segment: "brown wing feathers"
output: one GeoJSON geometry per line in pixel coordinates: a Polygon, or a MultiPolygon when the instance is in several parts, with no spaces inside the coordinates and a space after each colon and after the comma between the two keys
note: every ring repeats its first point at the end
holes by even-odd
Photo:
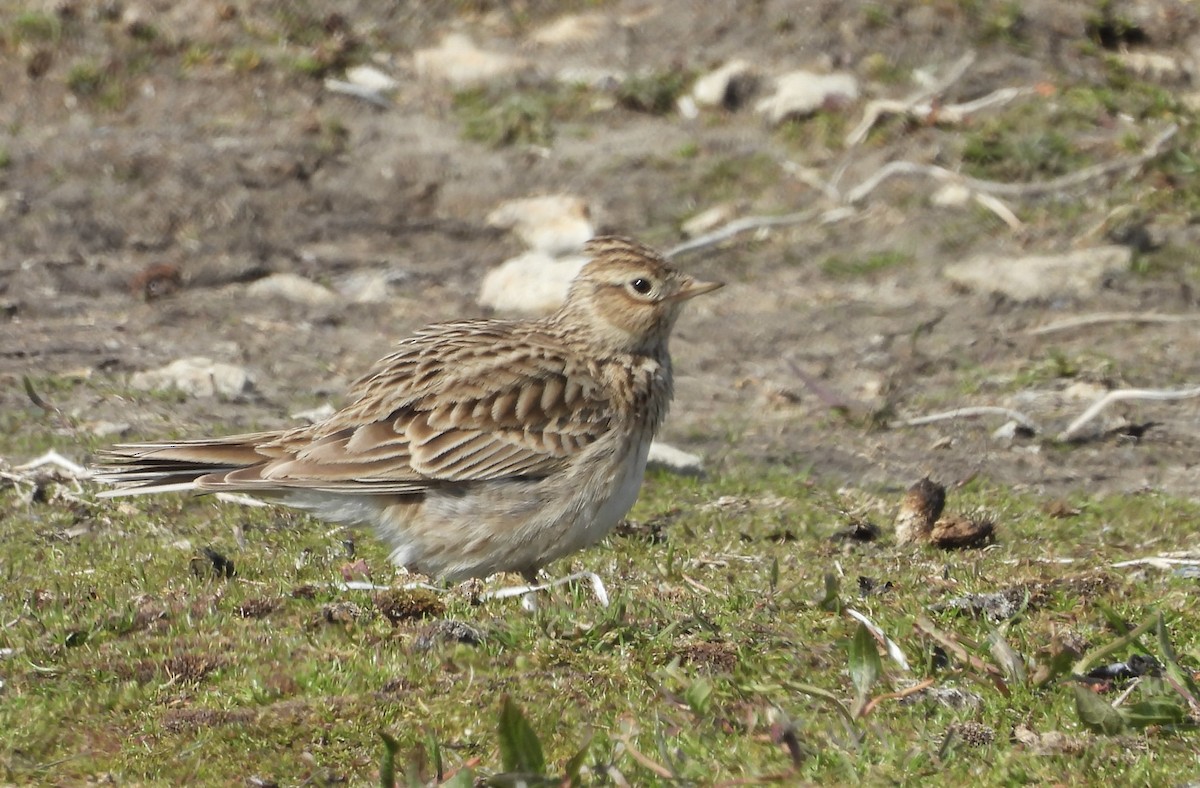
{"type": "Polygon", "coordinates": [[[288,431],[166,444],[133,444],[118,447],[107,456],[113,468],[106,478],[141,488],[196,480],[201,488],[266,490],[293,486],[347,492],[417,492],[442,483],[516,476],[545,476],[562,467],[571,456],[596,440],[610,427],[606,398],[593,370],[570,369],[561,354],[510,332],[517,324],[497,322],[484,324],[463,323],[416,335],[353,387],[354,402],[324,422],[288,431]]]}

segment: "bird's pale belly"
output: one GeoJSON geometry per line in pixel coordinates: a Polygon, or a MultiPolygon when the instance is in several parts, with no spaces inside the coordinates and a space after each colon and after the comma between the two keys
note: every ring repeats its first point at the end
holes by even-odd
{"type": "Polygon", "coordinates": [[[392,547],[392,561],[412,570],[454,582],[501,572],[531,572],[560,557],[582,549],[601,540],[628,512],[637,498],[644,475],[649,447],[648,438],[633,448],[612,475],[597,471],[535,482],[498,482],[464,491],[431,492],[420,499],[394,500],[388,505],[360,506],[333,513],[325,506],[320,516],[372,525],[392,547]]]}
{"type": "Polygon", "coordinates": [[[555,558],[591,545],[599,541],[625,517],[637,499],[644,477],[650,443],[650,439],[644,439],[639,446],[633,448],[634,456],[624,463],[619,477],[614,484],[610,495],[604,499],[594,514],[575,523],[563,542],[550,558],[555,558]]]}

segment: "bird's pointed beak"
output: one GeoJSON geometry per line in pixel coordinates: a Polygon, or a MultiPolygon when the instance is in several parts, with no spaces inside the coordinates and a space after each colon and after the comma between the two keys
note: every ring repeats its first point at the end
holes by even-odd
{"type": "Polygon", "coordinates": [[[679,301],[688,300],[695,297],[715,290],[724,286],[724,282],[708,281],[700,280],[688,277],[683,284],[679,291],[675,294],[674,299],[679,301]]]}

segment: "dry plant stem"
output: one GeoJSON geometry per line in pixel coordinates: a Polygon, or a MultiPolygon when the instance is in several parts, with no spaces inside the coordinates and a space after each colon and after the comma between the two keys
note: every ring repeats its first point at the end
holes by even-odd
{"type": "Polygon", "coordinates": [[[844,164],[838,168],[832,181],[827,181],[820,177],[815,169],[801,165],[789,160],[784,160],[780,166],[784,171],[806,185],[820,192],[831,202],[840,202],[840,194],[834,184],[844,171],[844,164]]]}
{"type": "Polygon", "coordinates": [[[1035,92],[1033,88],[1004,88],[969,102],[939,106],[931,101],[923,100],[914,104],[907,101],[885,100],[872,101],[867,106],[863,119],[857,127],[848,134],[845,141],[848,146],[854,146],[865,140],[870,131],[880,118],[888,114],[911,116],[920,120],[931,120],[939,123],[956,124],[961,123],[970,115],[983,109],[1009,102],[1021,96],[1029,95],[1035,92]]]}
{"type": "Polygon", "coordinates": [[[1075,438],[1083,426],[1092,420],[1112,403],[1131,400],[1140,401],[1175,401],[1200,397],[1200,386],[1191,388],[1178,390],[1150,389],[1123,389],[1108,392],[1096,401],[1056,437],[1058,441],[1069,441],[1075,438]]]}
{"type": "Polygon", "coordinates": [[[49,450],[44,454],[19,466],[14,467],[14,471],[30,471],[46,465],[52,465],[65,473],[74,479],[88,479],[93,475],[90,470],[72,461],[53,450],[49,450]]]}
{"type": "Polygon", "coordinates": [[[1018,423],[1036,433],[1040,433],[1038,426],[1028,417],[1021,412],[1006,408],[995,406],[971,406],[923,416],[889,422],[887,426],[892,429],[924,425],[941,421],[984,416],[1002,416],[1018,423]]]}
{"type": "Polygon", "coordinates": [[[1013,230],[1018,230],[1023,227],[1023,223],[1011,208],[998,198],[984,193],[976,192],[971,196],[977,203],[993,213],[1013,230]]]}
{"type": "Polygon", "coordinates": [[[1083,315],[1054,322],[1043,326],[1027,329],[1024,333],[1030,336],[1041,336],[1058,332],[1112,323],[1173,324],[1191,322],[1200,320],[1200,315],[1120,312],[1083,315]]]}
{"type": "Polygon", "coordinates": [[[863,141],[869,132],[884,114],[913,114],[923,117],[931,113],[931,107],[926,103],[932,98],[944,92],[962,77],[974,62],[977,54],[973,51],[968,51],[956,61],[944,76],[935,83],[900,100],[878,100],[869,102],[864,110],[864,117],[860,122],[847,136],[845,141],[847,146],[853,146],[863,141]]]}
{"type": "Polygon", "coordinates": [[[944,92],[961,78],[976,60],[976,51],[968,50],[956,61],[942,78],[930,86],[916,92],[906,99],[910,104],[922,101],[944,92]]]}
{"type": "Polygon", "coordinates": [[[827,183],[822,181],[811,171],[786,163],[782,166],[833,201],[843,203],[840,207],[823,211],[814,208],[779,216],[753,216],[736,220],[713,232],[697,237],[672,248],[664,256],[668,259],[715,245],[747,231],[804,223],[820,217],[822,224],[833,224],[855,215],[853,207],[864,201],[874,190],[891,178],[899,176],[921,176],[966,187],[974,193],[973,197],[981,205],[994,213],[1011,228],[1019,229],[1023,224],[1013,211],[1001,201],[1001,197],[1023,198],[1068,190],[1113,173],[1133,169],[1160,155],[1178,131],[1178,126],[1173,124],[1159,134],[1137,155],[1098,164],[1051,180],[1022,183],[1005,183],[972,178],[936,165],[902,161],[888,163],[858,185],[843,195],[837,186],[843,166],[833,180],[827,183]]]}
{"type": "Polygon", "coordinates": [[[1200,559],[1195,559],[1159,556],[1132,559],[1111,564],[1111,568],[1124,568],[1134,566],[1149,566],[1158,569],[1169,569],[1175,566],[1200,566],[1200,559]]]}
{"type": "Polygon", "coordinates": [[[673,772],[664,766],[654,761],[647,756],[641,753],[633,744],[628,736],[618,737],[618,741],[623,744],[627,752],[638,764],[647,769],[656,775],[665,779],[674,780],[675,776],[673,772]]]}
{"type": "Polygon", "coordinates": [[[930,678],[903,690],[882,694],[871,699],[864,707],[859,716],[862,717],[867,717],[881,702],[889,700],[899,700],[930,688],[936,684],[935,679],[930,678]]]}
{"type": "Polygon", "coordinates": [[[847,194],[844,200],[850,204],[858,204],[885,181],[898,175],[917,175],[960,184],[972,190],[999,197],[1028,197],[1066,190],[1113,173],[1135,168],[1160,155],[1168,142],[1178,133],[1178,126],[1173,124],[1156,136],[1138,155],[1097,164],[1054,179],[1024,183],[1007,183],[975,179],[938,166],[905,161],[891,162],[879,169],[876,173],[847,194]]]}
{"type": "Polygon", "coordinates": [[[481,594],[480,598],[484,600],[510,598],[514,596],[526,597],[539,591],[543,591],[582,580],[587,580],[600,605],[606,608],[609,604],[609,595],[601,578],[593,572],[582,571],[541,584],[515,586],[499,589],[481,594]]]}
{"type": "Polygon", "coordinates": [[[717,244],[741,233],[766,227],[805,223],[817,217],[820,212],[815,209],[808,209],[800,212],[778,216],[757,216],[747,217],[733,221],[716,231],[695,238],[671,248],[663,255],[668,259],[717,244]]]}
{"type": "Polygon", "coordinates": [[[326,79],[324,85],[327,90],[360,99],[383,109],[388,109],[392,106],[384,94],[379,89],[365,87],[352,83],[334,79],[326,79]]]}
{"type": "Polygon", "coordinates": [[[35,482],[27,476],[11,473],[1,470],[0,471],[0,480],[4,480],[9,482],[15,486],[22,484],[31,485],[31,486],[35,485],[35,482]]]}
{"type": "MultiPolygon", "coordinates": [[[[392,586],[377,584],[367,581],[345,581],[343,582],[331,583],[330,587],[339,591],[385,591],[392,590],[392,586]]],[[[399,586],[402,589],[423,588],[440,593],[446,593],[448,589],[438,588],[427,584],[416,583],[399,586]]]]}

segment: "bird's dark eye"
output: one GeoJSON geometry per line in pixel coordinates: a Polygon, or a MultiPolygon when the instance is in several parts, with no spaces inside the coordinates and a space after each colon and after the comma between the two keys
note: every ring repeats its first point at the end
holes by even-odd
{"type": "Polygon", "coordinates": [[[650,281],[644,278],[639,277],[630,282],[630,287],[637,293],[644,295],[650,292],[652,288],[652,285],[650,281]]]}

